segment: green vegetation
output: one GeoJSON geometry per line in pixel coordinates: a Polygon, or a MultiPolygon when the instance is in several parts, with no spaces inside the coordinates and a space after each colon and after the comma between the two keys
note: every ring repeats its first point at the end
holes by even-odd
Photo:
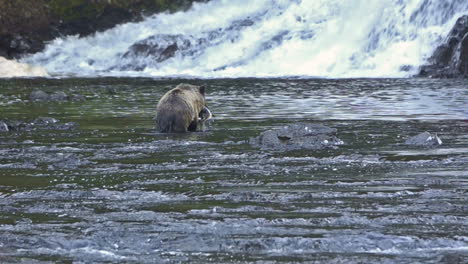
{"type": "Polygon", "coordinates": [[[110,9],[114,9],[127,12],[137,16],[142,13],[146,15],[159,12],[168,11],[172,12],[188,8],[194,0],[141,0],[137,1],[133,0],[46,0],[52,16],[57,18],[66,23],[78,20],[97,18],[110,9]]]}

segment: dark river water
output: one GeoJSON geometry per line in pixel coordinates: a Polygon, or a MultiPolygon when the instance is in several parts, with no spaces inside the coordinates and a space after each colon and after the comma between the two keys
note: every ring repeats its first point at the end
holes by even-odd
{"type": "Polygon", "coordinates": [[[309,80],[289,79],[165,80],[108,78],[104,79],[44,79],[0,80],[0,120],[21,125],[16,130],[0,133],[0,263],[227,263],[317,262],[322,263],[468,263],[468,80],[392,79],[309,80]],[[158,134],[154,129],[155,106],[161,95],[181,82],[206,85],[208,103],[216,118],[205,131],[185,134],[158,134]],[[338,137],[345,143],[336,148],[285,152],[259,149],[248,144],[248,139],[265,131],[299,122],[309,122],[336,128],[338,137]],[[29,100],[30,93],[37,88],[49,93],[56,91],[84,95],[85,101],[34,103],[29,100]],[[444,141],[441,146],[429,148],[404,145],[405,139],[425,131],[436,133],[444,141]],[[38,117],[53,117],[59,121],[52,125],[38,125],[38,117]]]}

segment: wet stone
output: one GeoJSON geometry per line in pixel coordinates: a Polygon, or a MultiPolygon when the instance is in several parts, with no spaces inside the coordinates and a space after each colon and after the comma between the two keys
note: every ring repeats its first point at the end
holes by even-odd
{"type": "Polygon", "coordinates": [[[51,94],[49,94],[41,90],[34,90],[30,95],[30,101],[35,102],[66,102],[70,101],[77,102],[84,101],[86,100],[84,96],[79,94],[75,94],[69,95],[66,93],[62,91],[58,91],[54,92],[51,94]]]}
{"type": "Polygon", "coordinates": [[[50,100],[53,101],[68,101],[69,97],[68,96],[65,92],[61,91],[59,91],[52,93],[50,96],[50,100]]]}
{"type": "Polygon", "coordinates": [[[31,93],[30,98],[30,100],[33,101],[47,101],[51,98],[50,97],[48,94],[41,90],[35,90],[31,93]]]}
{"type": "Polygon", "coordinates": [[[6,131],[14,131],[23,130],[27,127],[28,123],[20,121],[14,120],[13,120],[4,121],[4,122],[8,130],[6,131]]]}
{"type": "Polygon", "coordinates": [[[179,52],[189,50],[192,45],[190,40],[181,35],[156,34],[132,45],[129,49],[123,56],[123,58],[129,60],[129,64],[122,67],[126,69],[142,70],[148,66],[147,63],[160,63],[174,57],[179,52]],[[142,61],[140,57],[150,58],[150,61],[142,61]]]}
{"type": "Polygon", "coordinates": [[[34,120],[33,123],[37,125],[41,125],[45,126],[51,124],[55,124],[59,122],[57,119],[49,117],[39,117],[34,120]]]}
{"type": "Polygon", "coordinates": [[[30,122],[16,120],[0,121],[0,132],[15,131],[33,131],[38,129],[45,130],[70,130],[75,129],[79,126],[76,122],[71,122],[63,123],[58,120],[54,118],[48,117],[40,117],[30,122]],[[8,130],[2,130],[6,128],[8,130]]]}
{"type": "Polygon", "coordinates": [[[8,126],[5,122],[1,121],[0,122],[0,132],[8,132],[9,130],[8,126]]]}
{"type": "Polygon", "coordinates": [[[111,95],[115,95],[117,94],[117,90],[113,87],[109,87],[109,86],[105,88],[106,93],[111,95]]]}
{"type": "Polygon", "coordinates": [[[76,169],[82,166],[91,164],[91,162],[85,159],[81,159],[78,155],[74,154],[60,154],[55,158],[57,159],[51,163],[48,167],[49,170],[60,169],[76,169]]]}
{"type": "Polygon", "coordinates": [[[269,130],[262,133],[257,137],[252,138],[249,140],[249,144],[266,149],[288,151],[292,150],[309,149],[313,149],[311,150],[333,147],[343,144],[343,141],[336,137],[336,129],[317,124],[303,123],[298,123],[274,130],[269,130]]]}
{"type": "Polygon", "coordinates": [[[74,94],[70,96],[70,100],[74,102],[81,102],[86,100],[86,98],[82,95],[78,94],[74,94]]]}
{"type": "Polygon", "coordinates": [[[458,19],[446,38],[445,42],[443,44],[436,48],[433,54],[429,59],[429,65],[423,65],[420,70],[419,76],[425,77],[444,78],[449,78],[468,77],[468,15],[463,15],[458,19]]]}
{"type": "Polygon", "coordinates": [[[405,143],[406,145],[425,146],[437,146],[442,144],[441,140],[436,134],[432,134],[428,132],[423,132],[406,140],[405,143]]]}

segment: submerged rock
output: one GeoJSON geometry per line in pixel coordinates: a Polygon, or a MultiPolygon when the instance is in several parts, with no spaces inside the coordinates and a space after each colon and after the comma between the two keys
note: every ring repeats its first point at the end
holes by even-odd
{"type": "Polygon", "coordinates": [[[72,101],[75,102],[79,102],[86,101],[86,99],[83,95],[77,94],[73,94],[68,98],[72,101]]]}
{"type": "Polygon", "coordinates": [[[75,101],[73,102],[81,101],[85,101],[85,97],[82,95],[77,94],[69,95],[62,91],[57,91],[51,94],[50,95],[45,92],[41,90],[34,90],[30,95],[30,101],[37,102],[60,102],[75,101]]]}
{"type": "Polygon", "coordinates": [[[428,132],[423,132],[406,140],[405,143],[407,145],[426,146],[437,146],[442,144],[442,143],[441,139],[436,135],[438,134],[432,134],[428,132]]]}
{"type": "MultiPolygon", "coordinates": [[[[130,70],[141,71],[149,67],[156,67],[160,64],[174,57],[190,57],[194,58],[202,54],[209,47],[219,45],[227,41],[234,42],[241,38],[239,33],[243,28],[250,27],[256,23],[250,19],[234,20],[228,27],[220,28],[205,32],[202,36],[175,34],[156,34],[139,41],[130,46],[127,52],[122,55],[122,62],[121,66],[115,66],[125,70],[130,70]]],[[[278,45],[283,41],[283,35],[287,34],[287,30],[279,34],[279,36],[275,36],[263,45],[259,52],[278,45]]],[[[214,71],[222,70],[228,67],[238,66],[244,64],[246,60],[242,59],[241,60],[215,68],[214,71]]],[[[116,67],[111,67],[110,70],[112,70],[116,67]]]]}
{"type": "Polygon", "coordinates": [[[0,122],[0,132],[7,132],[9,131],[9,127],[8,126],[5,122],[1,121],[0,122]]]}
{"type": "Polygon", "coordinates": [[[45,126],[52,124],[55,124],[59,122],[60,121],[54,118],[48,117],[38,117],[40,118],[36,118],[32,123],[36,125],[45,126]]]}
{"type": "Polygon", "coordinates": [[[52,93],[50,96],[50,100],[53,101],[60,101],[65,102],[63,101],[68,101],[69,97],[65,92],[61,91],[59,91],[52,93]]]}
{"type": "Polygon", "coordinates": [[[78,124],[74,122],[63,123],[58,120],[54,118],[48,117],[40,117],[30,122],[26,122],[17,120],[0,121],[0,132],[17,131],[25,131],[46,130],[72,130],[77,128],[78,124]]]}
{"type": "Polygon", "coordinates": [[[50,97],[48,94],[41,90],[34,90],[30,95],[30,100],[33,101],[47,101],[51,98],[50,97]]]}
{"type": "Polygon", "coordinates": [[[124,67],[125,69],[142,70],[147,66],[163,62],[175,56],[177,52],[186,51],[192,46],[190,40],[181,35],[157,34],[140,41],[132,45],[127,52],[123,55],[123,59],[128,60],[124,67]]]}
{"type": "Polygon", "coordinates": [[[72,153],[71,154],[67,154],[59,153],[57,156],[51,159],[45,161],[51,162],[51,164],[47,166],[49,170],[62,169],[76,169],[82,166],[91,164],[91,162],[85,159],[79,158],[81,157],[76,154],[72,153]]]}
{"type": "Polygon", "coordinates": [[[60,131],[68,130],[72,130],[78,128],[78,124],[74,122],[69,122],[63,123],[56,119],[52,118],[48,119],[39,118],[35,120],[34,120],[32,124],[34,125],[33,129],[55,130],[62,130],[60,131]]]}
{"type": "Polygon", "coordinates": [[[337,146],[343,144],[343,141],[336,137],[336,129],[317,124],[303,123],[298,123],[292,125],[286,126],[282,128],[274,130],[269,130],[262,133],[257,137],[252,138],[248,141],[252,145],[260,147],[264,149],[280,150],[285,151],[304,149],[320,149],[337,146]]]}
{"type": "Polygon", "coordinates": [[[429,59],[429,64],[421,67],[419,76],[425,77],[446,78],[450,78],[463,77],[468,78],[468,15],[464,15],[458,19],[454,26],[448,35],[444,43],[437,48],[429,59]]]}

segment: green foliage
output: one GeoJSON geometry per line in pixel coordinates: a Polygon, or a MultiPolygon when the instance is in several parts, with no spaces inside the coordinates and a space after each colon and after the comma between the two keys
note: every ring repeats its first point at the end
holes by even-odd
{"type": "Polygon", "coordinates": [[[132,0],[47,0],[51,15],[65,22],[86,19],[92,19],[98,17],[107,8],[113,8],[129,10],[135,13],[145,12],[146,14],[165,11],[169,11],[173,12],[178,10],[187,8],[194,0],[142,0],[138,1],[132,0]]]}
{"type": "Polygon", "coordinates": [[[96,17],[102,9],[102,4],[93,4],[86,0],[52,0],[49,2],[49,6],[52,16],[59,18],[66,22],[75,20],[83,18],[87,18],[96,17]]]}

